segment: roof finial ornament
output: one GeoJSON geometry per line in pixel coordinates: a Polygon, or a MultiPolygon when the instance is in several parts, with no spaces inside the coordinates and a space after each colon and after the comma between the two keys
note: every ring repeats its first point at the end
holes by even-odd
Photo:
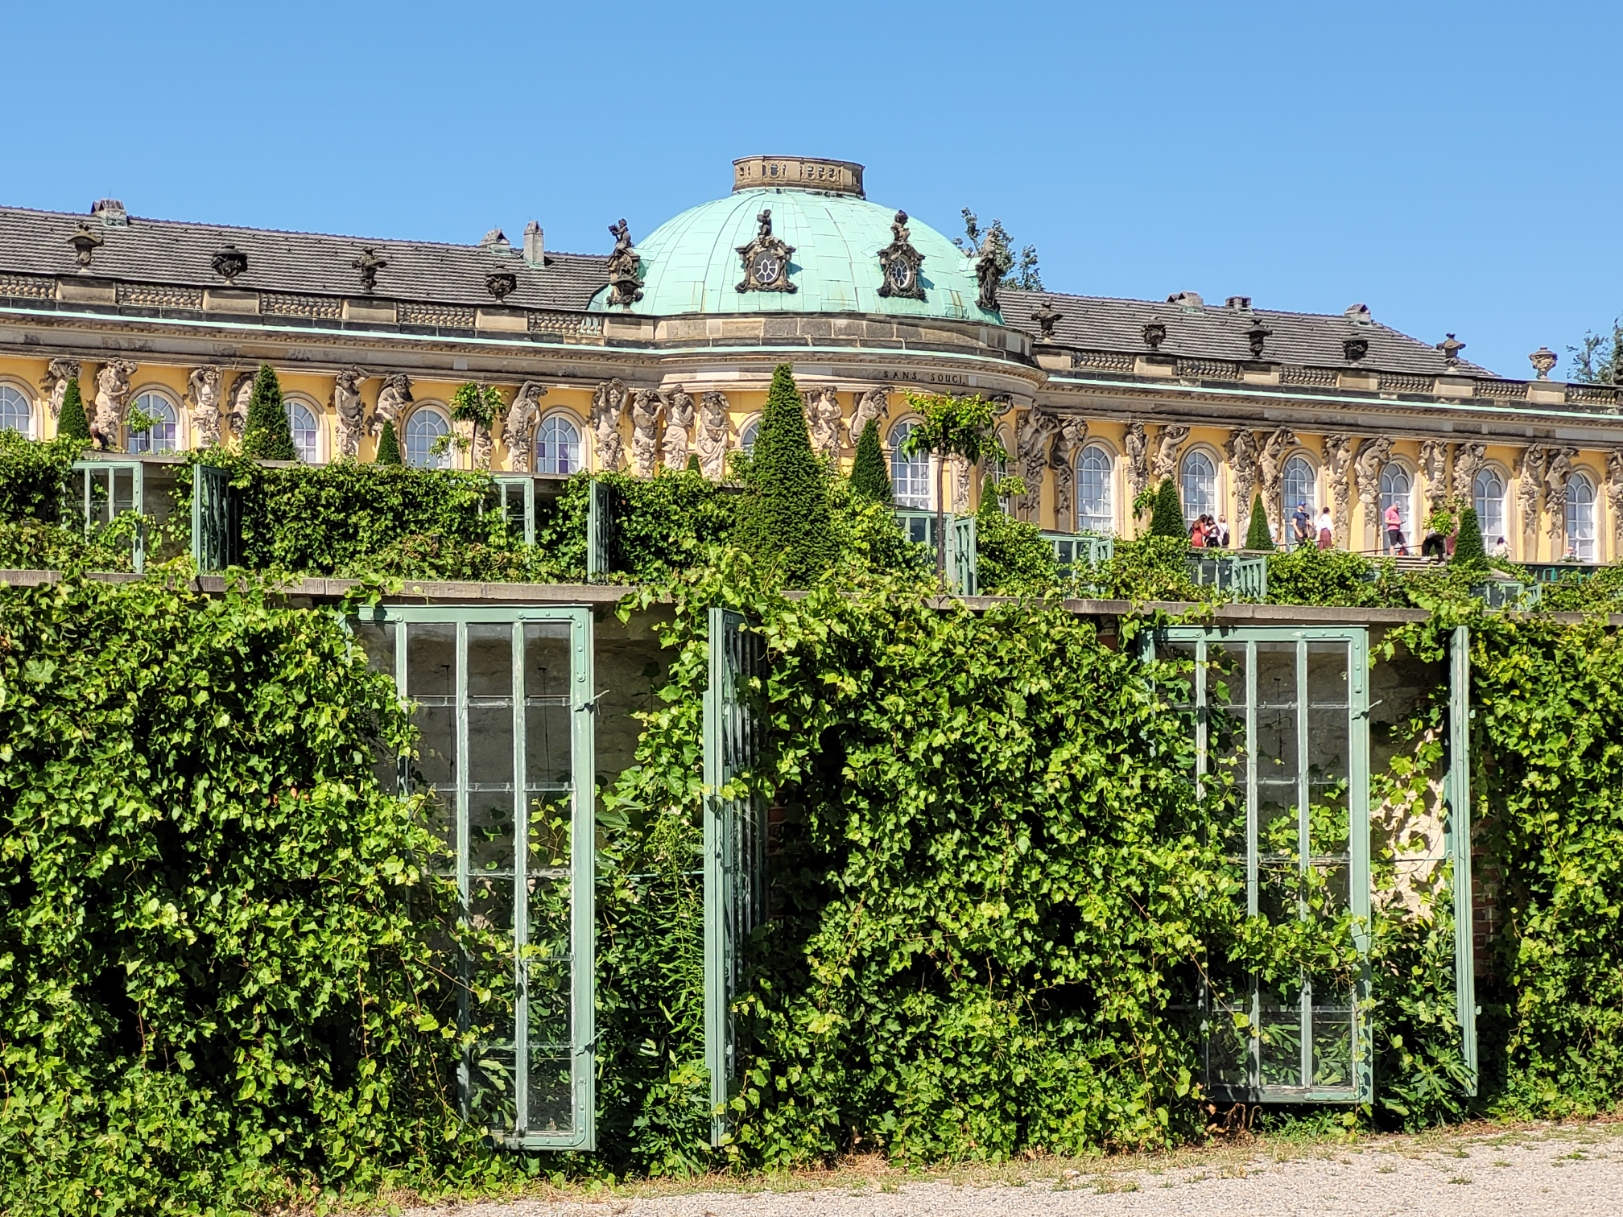
{"type": "Polygon", "coordinates": [[[1343,340],[1344,356],[1348,362],[1357,362],[1363,359],[1368,353],[1370,345],[1368,339],[1361,337],[1351,337],[1343,340]]]}
{"type": "Polygon", "coordinates": [[[351,266],[360,272],[363,290],[368,295],[375,293],[377,276],[380,270],[388,267],[388,262],[376,253],[374,247],[363,247],[362,253],[352,261],[351,266]]]}
{"type": "Polygon", "coordinates": [[[1527,357],[1536,371],[1536,379],[1543,380],[1548,380],[1550,371],[1555,367],[1559,357],[1546,346],[1542,346],[1527,357]]]}
{"type": "Polygon", "coordinates": [[[499,302],[503,300],[517,288],[517,275],[510,269],[503,268],[494,270],[486,274],[485,281],[488,293],[499,302]]]}
{"type": "Polygon", "coordinates": [[[216,273],[225,278],[228,284],[233,284],[236,277],[246,272],[249,262],[247,254],[228,243],[212,257],[211,264],[216,273]]]}
{"type": "Polygon", "coordinates": [[[101,234],[93,230],[88,221],[80,221],[77,231],[68,238],[68,242],[75,250],[77,263],[80,268],[90,268],[93,252],[104,243],[105,239],[101,234]]]}
{"type": "Polygon", "coordinates": [[[1041,302],[1038,309],[1031,314],[1031,319],[1039,324],[1042,338],[1053,338],[1056,324],[1064,315],[1055,308],[1052,299],[1045,297],[1041,302]]]}
{"type": "Polygon", "coordinates": [[[609,283],[611,290],[608,303],[626,308],[643,298],[640,258],[634,249],[626,220],[622,217],[617,223],[609,225],[609,230],[616,240],[607,265],[609,283]]]}
{"type": "Polygon", "coordinates": [[[1266,340],[1272,335],[1272,330],[1267,328],[1260,318],[1246,331],[1246,336],[1253,359],[1261,359],[1264,353],[1266,340]]]}
{"type": "Polygon", "coordinates": [[[911,243],[907,212],[898,209],[892,223],[892,243],[878,252],[883,278],[878,294],[882,297],[900,297],[923,301],[927,298],[919,280],[919,274],[924,257],[911,243]]]}
{"type": "Polygon", "coordinates": [[[758,228],[756,236],[747,244],[736,249],[742,260],[745,278],[735,286],[738,292],[760,291],[795,292],[798,287],[789,280],[790,259],[795,249],[772,234],[772,211],[768,208],[762,210],[756,217],[758,228]]]}
{"type": "Polygon", "coordinates": [[[1465,348],[1466,344],[1457,340],[1456,335],[1451,332],[1446,334],[1445,341],[1436,344],[1436,348],[1443,353],[1446,366],[1452,368],[1457,366],[1459,362],[1459,352],[1465,348]]]}
{"type": "Polygon", "coordinates": [[[1157,351],[1167,336],[1167,328],[1164,322],[1153,320],[1143,326],[1142,333],[1145,344],[1153,351],[1157,351]]]}

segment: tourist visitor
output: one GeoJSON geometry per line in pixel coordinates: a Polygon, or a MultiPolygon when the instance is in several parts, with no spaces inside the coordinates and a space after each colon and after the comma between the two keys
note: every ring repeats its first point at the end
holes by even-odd
{"type": "Polygon", "coordinates": [[[1320,550],[1327,550],[1333,547],[1333,522],[1330,510],[1327,505],[1321,510],[1317,524],[1317,545],[1320,550]]]}
{"type": "Polygon", "coordinates": [[[1385,510],[1384,519],[1388,548],[1390,552],[1402,556],[1408,555],[1402,528],[1402,515],[1396,503],[1392,503],[1385,510]]]}
{"type": "Polygon", "coordinates": [[[1293,548],[1298,548],[1309,543],[1312,538],[1311,527],[1311,520],[1306,502],[1302,501],[1291,518],[1293,548]]]}
{"type": "Polygon", "coordinates": [[[1216,522],[1214,539],[1210,539],[1208,543],[1217,547],[1228,548],[1231,543],[1231,533],[1226,521],[1226,514],[1220,514],[1216,522]]]}
{"type": "Polygon", "coordinates": [[[1493,545],[1491,551],[1491,556],[1498,558],[1508,558],[1509,552],[1507,539],[1503,536],[1498,536],[1493,545]]]}

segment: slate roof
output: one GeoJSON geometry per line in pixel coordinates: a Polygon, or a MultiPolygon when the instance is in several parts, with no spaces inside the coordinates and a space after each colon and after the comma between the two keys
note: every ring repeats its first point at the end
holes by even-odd
{"type": "Polygon", "coordinates": [[[546,252],[544,269],[527,266],[516,244],[512,252],[497,253],[481,246],[301,233],[130,217],[127,226],[107,226],[87,215],[0,207],[0,272],[46,275],[72,274],[80,271],[69,239],[86,220],[104,240],[84,274],[133,282],[206,287],[229,286],[212,268],[212,257],[229,242],[249,256],[248,270],[235,278],[235,286],[262,291],[356,297],[364,295],[359,273],[351,264],[368,246],[389,263],[378,274],[375,295],[384,299],[495,306],[484,279],[493,267],[513,270],[519,286],[501,304],[522,308],[584,310],[594,292],[607,282],[607,256],[546,252]]]}
{"type": "MultiPolygon", "coordinates": [[[[130,217],[126,225],[107,225],[92,215],[0,207],[0,273],[53,276],[81,273],[69,239],[85,221],[103,238],[85,275],[137,283],[206,287],[229,286],[212,267],[213,256],[229,243],[248,255],[249,265],[233,286],[270,292],[359,297],[365,293],[353,261],[368,247],[389,263],[378,274],[374,295],[380,299],[487,307],[497,304],[484,278],[495,267],[513,271],[518,286],[501,304],[521,308],[584,311],[607,280],[607,255],[546,252],[544,269],[528,266],[517,243],[505,251],[482,246],[307,233],[130,217]]],[[[1174,303],[1004,289],[999,294],[1004,323],[1039,337],[1041,327],[1030,317],[1047,298],[1062,315],[1049,342],[1082,350],[1146,354],[1143,325],[1158,319],[1168,330],[1159,352],[1189,358],[1244,362],[1253,359],[1245,332],[1260,320],[1270,331],[1262,357],[1269,362],[1324,368],[1354,367],[1431,376],[1451,371],[1468,376],[1493,376],[1488,370],[1463,360],[1451,370],[1438,349],[1377,322],[1357,323],[1343,316],[1232,308],[1211,302],[1196,310],[1174,303]],[[1369,353],[1354,365],[1345,358],[1342,341],[1350,336],[1368,339],[1369,353]]]]}
{"type": "Polygon", "coordinates": [[[1450,370],[1440,350],[1378,322],[1355,322],[1344,316],[1286,312],[1266,309],[1242,310],[1208,302],[1196,311],[1179,304],[1005,289],[998,296],[1005,324],[1040,336],[1040,325],[1030,317],[1046,298],[1062,316],[1055,324],[1052,344],[1086,350],[1149,353],[1142,327],[1153,319],[1166,325],[1166,337],[1159,347],[1160,353],[1199,359],[1250,361],[1253,357],[1246,334],[1259,321],[1273,333],[1265,339],[1263,360],[1291,365],[1333,368],[1357,368],[1432,376],[1448,373],[1489,377],[1495,374],[1463,359],[1450,370]],[[1368,353],[1355,363],[1346,359],[1342,341],[1355,336],[1369,341],[1368,353]]]}

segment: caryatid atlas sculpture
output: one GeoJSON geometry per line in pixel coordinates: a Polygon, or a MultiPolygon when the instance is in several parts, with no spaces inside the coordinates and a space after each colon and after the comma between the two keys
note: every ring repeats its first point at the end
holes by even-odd
{"type": "Polygon", "coordinates": [[[103,365],[97,373],[94,415],[91,424],[92,439],[102,448],[116,447],[119,442],[131,387],[131,379],[137,370],[137,365],[125,360],[115,359],[103,365]]]}
{"type": "Polygon", "coordinates": [[[223,372],[219,366],[210,364],[194,369],[188,377],[187,397],[194,448],[211,448],[219,445],[221,424],[220,405],[223,382],[223,372]]]}
{"type": "Polygon", "coordinates": [[[1274,537],[1283,537],[1282,475],[1286,451],[1299,442],[1293,431],[1284,426],[1274,429],[1263,443],[1259,455],[1259,470],[1268,521],[1274,537]]]}
{"type": "Polygon", "coordinates": [[[720,482],[724,477],[726,459],[731,437],[729,403],[724,393],[716,390],[703,393],[700,404],[696,446],[702,472],[707,479],[720,482]]]}
{"type": "Polygon", "coordinates": [[[245,432],[249,406],[251,399],[255,373],[245,371],[238,374],[233,380],[226,398],[225,418],[230,427],[232,435],[239,443],[245,432]]]}
{"type": "Polygon", "coordinates": [[[1190,433],[1190,427],[1178,424],[1167,424],[1160,427],[1156,440],[1156,450],[1153,463],[1153,479],[1156,485],[1176,475],[1179,453],[1190,433]]]}
{"type": "Polygon", "coordinates": [[[1362,506],[1364,527],[1367,534],[1376,536],[1381,524],[1380,496],[1382,472],[1390,458],[1393,442],[1392,437],[1380,436],[1364,440],[1359,449],[1353,465],[1359,500],[1362,506]]]}
{"type": "Polygon", "coordinates": [[[395,373],[386,377],[377,399],[370,425],[370,431],[375,436],[379,435],[385,421],[393,427],[397,443],[402,440],[402,417],[406,408],[413,400],[410,377],[403,373],[395,373]]]}
{"type": "Polygon", "coordinates": [[[358,456],[360,439],[365,428],[365,405],[362,397],[361,386],[368,374],[358,367],[350,367],[336,373],[332,401],[337,422],[339,452],[341,457],[353,459],[358,456]]]}
{"type": "Polygon", "coordinates": [[[666,393],[665,421],[660,460],[666,469],[681,470],[687,465],[696,413],[695,399],[678,383],[666,393]]]}
{"type": "Polygon", "coordinates": [[[842,413],[836,389],[825,386],[809,390],[804,400],[810,439],[813,450],[826,458],[834,458],[838,456],[841,446],[841,423],[842,413]]]}
{"type": "Polygon", "coordinates": [[[618,377],[598,384],[593,393],[589,417],[599,469],[616,472],[623,465],[623,445],[620,433],[620,426],[628,391],[626,386],[618,377]]]}
{"type": "Polygon", "coordinates": [[[1050,442],[1059,432],[1059,419],[1040,405],[1033,405],[1026,413],[1018,429],[1017,442],[1020,475],[1026,486],[1026,493],[1020,497],[1018,508],[1020,518],[1028,521],[1040,518],[1041,502],[1041,489],[1049,459],[1050,442]]]}
{"type": "Polygon", "coordinates": [[[1258,462],[1259,446],[1255,436],[1249,428],[1237,428],[1231,431],[1223,446],[1231,472],[1235,490],[1236,512],[1234,518],[1240,528],[1249,520],[1258,477],[1258,462]]]}
{"type": "Polygon", "coordinates": [[[44,376],[39,383],[45,399],[50,416],[53,421],[59,420],[62,406],[69,382],[78,378],[81,372],[81,361],[69,358],[57,358],[51,360],[44,376]]]}
{"type": "Polygon", "coordinates": [[[540,416],[540,400],[549,391],[538,382],[532,380],[523,382],[508,409],[503,426],[503,443],[507,451],[510,468],[517,472],[533,472],[534,435],[540,416]]]}
{"type": "Polygon", "coordinates": [[[849,427],[850,440],[853,446],[857,443],[868,426],[879,422],[888,416],[889,398],[889,389],[883,385],[865,390],[858,396],[849,427]]]}
{"type": "Polygon", "coordinates": [[[657,428],[664,411],[664,400],[656,390],[640,388],[633,392],[631,410],[633,432],[632,436],[631,459],[633,473],[640,478],[651,478],[654,473],[658,456],[657,428]]]}
{"type": "Polygon", "coordinates": [[[1126,427],[1123,441],[1126,460],[1128,482],[1132,500],[1136,502],[1148,486],[1149,477],[1148,441],[1143,423],[1132,421],[1126,427]]]}
{"type": "Polygon", "coordinates": [[[1333,505],[1334,538],[1337,547],[1346,548],[1350,539],[1350,498],[1349,469],[1353,459],[1354,441],[1350,435],[1337,433],[1324,436],[1322,449],[1333,505]]]}

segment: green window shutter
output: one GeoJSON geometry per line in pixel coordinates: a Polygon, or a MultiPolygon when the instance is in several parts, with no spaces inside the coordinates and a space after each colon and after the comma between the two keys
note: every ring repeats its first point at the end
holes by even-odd
{"type": "MultiPolygon", "coordinates": [[[[445,874],[457,883],[464,919],[498,932],[507,948],[495,958],[462,961],[470,986],[493,992],[493,1005],[475,1009],[465,988],[461,1004],[462,1027],[487,1026],[458,1068],[464,1116],[502,1146],[526,1150],[591,1150],[595,1148],[595,741],[591,611],[580,607],[378,606],[350,625],[376,668],[391,671],[421,733],[416,756],[399,762],[406,789],[424,794],[431,823],[449,848],[445,874]]],[[[379,764],[393,773],[392,757],[379,764]]]]}
{"type": "Polygon", "coordinates": [[[494,478],[495,490],[491,507],[500,509],[504,512],[511,532],[522,537],[525,544],[534,545],[536,529],[534,480],[527,476],[498,476],[494,478]]]}
{"type": "Polygon", "coordinates": [[[199,464],[193,466],[192,523],[192,556],[199,574],[216,572],[241,562],[241,513],[240,494],[231,486],[229,473],[223,468],[199,464]]]}
{"type": "Polygon", "coordinates": [[[760,724],[749,697],[750,680],[765,677],[765,650],[761,636],[747,631],[745,618],[732,610],[709,609],[709,682],[704,698],[704,755],[705,1043],[712,1098],[712,1144],[722,1145],[728,1130],[727,1105],[733,1097],[741,1056],[733,1010],[744,972],[744,948],[751,933],[766,917],[765,865],[766,801],[732,784],[755,767],[760,755],[760,724]]]}
{"type": "Polygon", "coordinates": [[[587,568],[587,582],[598,582],[611,571],[613,552],[613,503],[611,487],[605,483],[594,480],[590,485],[590,494],[588,507],[587,568]]]}
{"type": "Polygon", "coordinates": [[[146,535],[145,477],[140,461],[77,461],[72,465],[73,475],[70,483],[74,497],[80,501],[84,528],[87,535],[98,526],[107,524],[121,514],[132,512],[140,516],[132,542],[132,568],[137,574],[144,570],[146,535]]]}
{"type": "Polygon", "coordinates": [[[978,594],[978,577],[976,541],[976,519],[972,516],[958,516],[949,518],[948,549],[948,572],[954,592],[961,596],[973,596],[978,594]]]}

